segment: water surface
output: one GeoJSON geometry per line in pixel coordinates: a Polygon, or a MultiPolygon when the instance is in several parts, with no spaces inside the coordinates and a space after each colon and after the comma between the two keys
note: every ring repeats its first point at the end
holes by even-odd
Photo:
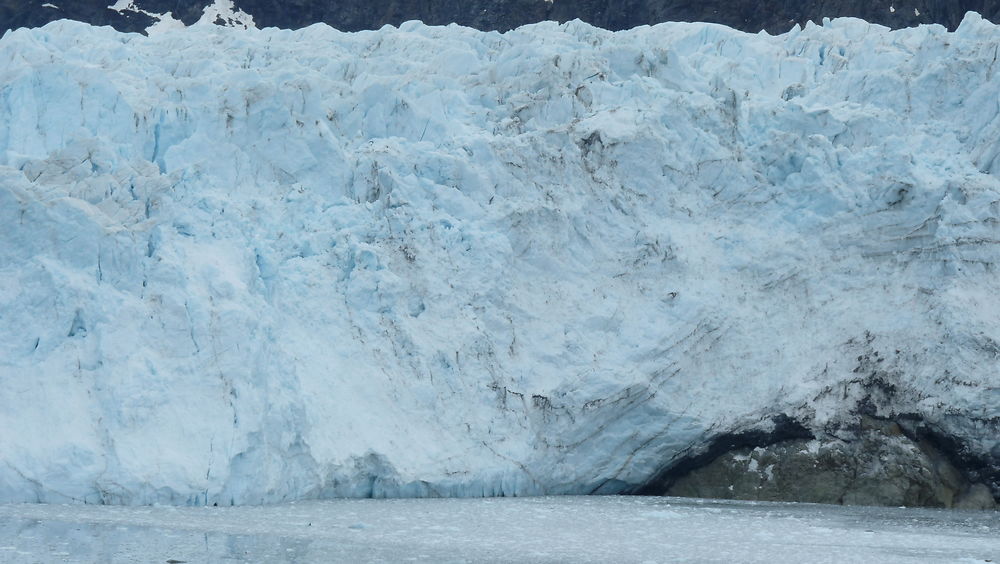
{"type": "Polygon", "coordinates": [[[827,562],[1000,562],[1000,513],[915,509],[844,507],[800,504],[612,496],[468,499],[343,500],[306,502],[260,507],[126,507],[67,505],[0,505],[0,563],[62,562],[163,563],[173,560],[192,563],[461,562],[585,563],[722,562],[814,563],[827,562]]]}

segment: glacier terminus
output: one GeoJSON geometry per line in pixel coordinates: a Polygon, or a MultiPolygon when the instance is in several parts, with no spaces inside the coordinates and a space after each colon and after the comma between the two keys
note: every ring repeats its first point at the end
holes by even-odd
{"type": "Polygon", "coordinates": [[[350,34],[319,24],[299,30],[221,28],[206,24],[139,35],[67,21],[7,32],[0,41],[0,502],[234,505],[340,497],[456,497],[607,493],[716,492],[711,480],[738,467],[759,470],[745,491],[767,498],[771,482],[803,483],[799,467],[833,459],[829,491],[804,495],[831,502],[991,507],[1000,494],[1000,103],[999,28],[970,12],[955,32],[934,25],[894,31],[856,19],[837,19],[776,35],[742,33],[719,25],[669,23],[612,33],[577,21],[528,25],[503,34],[413,23],[350,34]],[[910,474],[865,465],[872,481],[893,484],[883,500],[866,481],[837,482],[843,471],[874,453],[912,462],[910,474]]]}

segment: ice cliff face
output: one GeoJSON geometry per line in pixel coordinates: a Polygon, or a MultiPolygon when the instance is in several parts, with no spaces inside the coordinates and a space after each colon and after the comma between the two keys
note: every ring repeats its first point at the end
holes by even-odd
{"type": "Polygon", "coordinates": [[[770,431],[774,421],[792,421],[816,436],[846,434],[857,417],[915,420],[954,443],[953,456],[976,462],[974,478],[1000,493],[999,277],[1000,121],[997,28],[971,14],[954,34],[934,26],[895,32],[852,19],[778,36],[746,35],[718,25],[670,24],[613,34],[578,22],[529,26],[506,34],[419,25],[346,35],[321,24],[296,32],[195,27],[144,37],[66,21],[6,34],[0,44],[0,501],[248,504],[325,496],[477,495],[631,491],[724,434],[770,431]]]}

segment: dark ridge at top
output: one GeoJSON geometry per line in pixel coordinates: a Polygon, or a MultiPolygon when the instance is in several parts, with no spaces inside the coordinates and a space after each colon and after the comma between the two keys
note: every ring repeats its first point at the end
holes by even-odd
{"type": "MultiPolygon", "coordinates": [[[[314,23],[323,22],[344,31],[372,29],[416,19],[432,25],[455,23],[480,29],[505,31],[522,25],[545,20],[567,21],[577,18],[602,28],[618,30],[667,21],[697,21],[718,23],[749,32],[783,33],[794,25],[813,21],[818,23],[825,17],[856,17],[893,28],[935,23],[954,29],[968,11],[974,11],[994,22],[1000,21],[1000,0],[496,0],[234,0],[235,7],[252,16],[258,27],[300,28],[314,23]]],[[[157,20],[151,14],[171,13],[174,18],[190,24],[201,18],[204,8],[216,0],[133,0],[130,9],[116,11],[109,8],[110,0],[0,0],[0,27],[5,30],[21,27],[37,27],[54,20],[67,18],[99,25],[109,25],[121,31],[142,31],[157,20]]]]}

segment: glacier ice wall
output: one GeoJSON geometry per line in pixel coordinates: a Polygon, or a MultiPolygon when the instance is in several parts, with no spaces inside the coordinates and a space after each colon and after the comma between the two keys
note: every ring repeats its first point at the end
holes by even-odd
{"type": "Polygon", "coordinates": [[[255,503],[329,496],[429,496],[617,492],[639,485],[670,460],[724,432],[763,425],[780,413],[823,429],[865,401],[879,413],[914,413],[961,440],[977,455],[999,461],[1000,249],[1000,114],[996,27],[971,14],[954,34],[935,26],[895,31],[844,18],[775,37],[702,24],[666,24],[613,34],[578,22],[527,26],[505,34],[417,24],[347,35],[320,24],[296,32],[195,27],[144,37],[64,21],[4,35],[0,47],[0,500],[107,503],[255,503]]]}

